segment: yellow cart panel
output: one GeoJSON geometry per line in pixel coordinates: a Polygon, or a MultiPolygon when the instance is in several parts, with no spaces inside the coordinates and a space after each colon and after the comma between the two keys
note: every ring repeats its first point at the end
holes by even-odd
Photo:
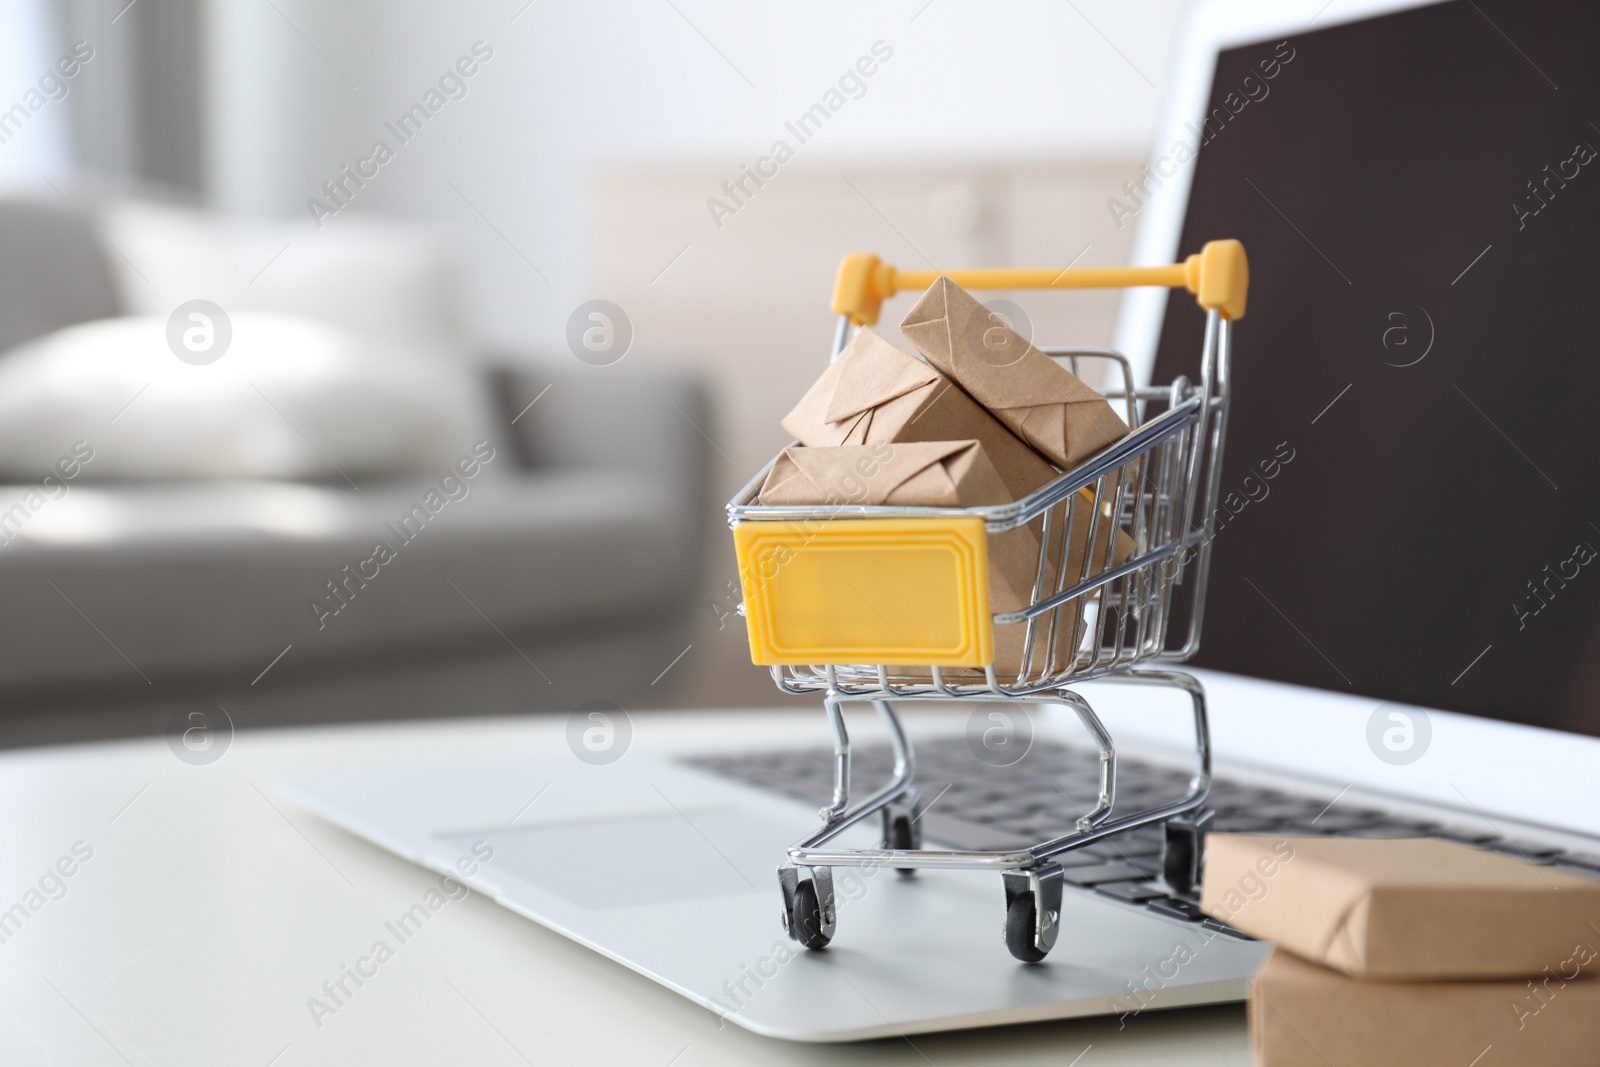
{"type": "Polygon", "coordinates": [[[742,523],[733,528],[753,662],[764,665],[872,663],[912,666],[983,667],[994,661],[984,520],[976,517],[934,517],[911,519],[840,519],[829,521],[763,521],[742,523]]]}

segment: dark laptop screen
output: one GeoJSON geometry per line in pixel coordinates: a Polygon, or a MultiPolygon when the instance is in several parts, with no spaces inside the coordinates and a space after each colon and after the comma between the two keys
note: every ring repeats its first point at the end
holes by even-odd
{"type": "MultiPolygon", "coordinates": [[[[1239,237],[1247,247],[1253,273],[1248,313],[1235,332],[1233,407],[1223,479],[1237,509],[1218,526],[1200,664],[1243,674],[1600,735],[1600,70],[1600,6],[1460,0],[1231,50],[1220,56],[1180,248],[1187,255],[1213,237],[1239,237]],[[1291,449],[1271,480],[1245,478],[1291,449]]],[[[1199,318],[1190,302],[1174,297],[1169,302],[1153,379],[1197,373],[1199,318]]]]}

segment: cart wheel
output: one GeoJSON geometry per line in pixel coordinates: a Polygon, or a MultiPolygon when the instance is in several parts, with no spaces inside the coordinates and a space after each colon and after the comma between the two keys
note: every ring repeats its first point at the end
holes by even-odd
{"type": "Polygon", "coordinates": [[[1195,881],[1195,872],[1198,865],[1195,853],[1197,842],[1191,830],[1175,826],[1170,821],[1165,827],[1162,855],[1163,878],[1169,888],[1179,894],[1192,892],[1195,881]]]}
{"type": "Polygon", "coordinates": [[[808,949],[823,949],[830,943],[831,935],[825,932],[821,909],[814,884],[808,880],[801,880],[795,888],[791,914],[789,918],[789,928],[793,937],[808,949]]]}
{"type": "MultiPolygon", "coordinates": [[[[913,850],[921,847],[910,814],[898,813],[891,818],[885,844],[887,848],[897,850],[913,850]]],[[[897,868],[898,874],[904,877],[914,876],[917,871],[913,868],[897,868]]]]}
{"type": "Polygon", "coordinates": [[[1162,857],[1163,879],[1177,895],[1189,895],[1195,893],[1203,876],[1204,840],[1213,820],[1213,812],[1207,808],[1189,816],[1170,820],[1165,823],[1162,857]]]}
{"type": "Polygon", "coordinates": [[[1009,951],[1017,960],[1027,963],[1038,963],[1045,959],[1047,953],[1039,949],[1035,942],[1036,912],[1036,900],[1032,891],[1017,893],[1008,904],[1005,922],[1005,940],[1009,951]]]}

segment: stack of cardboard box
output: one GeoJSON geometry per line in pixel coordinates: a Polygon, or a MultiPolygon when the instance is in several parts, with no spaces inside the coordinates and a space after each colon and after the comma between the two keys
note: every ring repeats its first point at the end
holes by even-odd
{"type": "Polygon", "coordinates": [[[1600,881],[1438,839],[1283,838],[1221,834],[1209,836],[1201,910],[1252,936],[1274,941],[1275,950],[1249,985],[1250,1028],[1257,1067],[1361,1067],[1393,1064],[1408,1067],[1561,1067],[1600,1061],[1600,881]]]}
{"type": "MultiPolygon", "coordinates": [[[[923,358],[906,353],[867,327],[860,330],[782,423],[803,447],[786,449],[771,470],[758,499],[766,505],[893,505],[967,507],[1006,503],[1028,495],[1128,433],[1129,428],[1104,398],[1013,330],[967,292],[941,276],[909,313],[900,328],[923,358]]],[[[1043,521],[989,538],[990,610],[1009,613],[1026,607],[1039,575],[1043,521]]],[[[1109,551],[1114,565],[1130,557],[1135,544],[1108,515],[1094,525],[1092,492],[1072,499],[1073,545],[1051,544],[1044,581],[1053,591],[1064,546],[1066,568],[1073,574],[1097,571],[1109,551]],[[1092,553],[1087,545],[1092,524],[1099,530],[1092,553]]],[[[1024,628],[1011,625],[995,632],[996,670],[1015,674],[1022,666],[1024,628]]],[[[1063,644],[1074,640],[1076,612],[1059,631],[1063,644]]]]}

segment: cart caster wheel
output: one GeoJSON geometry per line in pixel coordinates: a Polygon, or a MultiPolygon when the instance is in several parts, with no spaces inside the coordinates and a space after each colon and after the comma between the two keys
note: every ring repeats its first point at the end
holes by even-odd
{"type": "Polygon", "coordinates": [[[1036,899],[1031,891],[1015,895],[1008,905],[1005,922],[1005,939],[1007,947],[1013,957],[1024,963],[1038,963],[1046,958],[1047,952],[1038,948],[1035,942],[1036,914],[1036,899]]]}
{"type": "MultiPolygon", "coordinates": [[[[921,811],[920,799],[914,799],[909,806],[897,804],[884,810],[884,848],[895,850],[919,850],[922,846],[920,828],[916,821],[921,811]]],[[[916,874],[915,868],[896,868],[898,874],[905,878],[916,874]]]]}
{"type": "Polygon", "coordinates": [[[1163,877],[1169,888],[1178,895],[1193,894],[1203,879],[1204,838],[1211,825],[1214,813],[1208,809],[1185,817],[1170,820],[1165,824],[1162,857],[1163,877]]]}
{"type": "Polygon", "coordinates": [[[777,869],[784,898],[783,924],[790,937],[808,949],[823,949],[830,943],[836,928],[831,868],[814,868],[809,870],[810,878],[802,878],[800,869],[788,865],[777,869]]]}
{"type": "Polygon", "coordinates": [[[814,885],[807,881],[799,884],[792,907],[791,926],[795,939],[809,949],[822,949],[830,943],[831,938],[823,929],[823,920],[814,885]]]}
{"type": "Polygon", "coordinates": [[[1003,873],[1006,902],[1004,935],[1007,947],[1012,956],[1022,962],[1032,964],[1042,962],[1057,942],[1062,913],[1063,871],[1057,864],[1050,863],[1040,867],[1026,870],[1009,870],[1003,873]]]}
{"type": "MultiPolygon", "coordinates": [[[[919,848],[920,844],[916,841],[913,827],[909,816],[903,814],[892,817],[886,843],[888,848],[898,850],[909,850],[919,848]]],[[[913,876],[917,871],[913,868],[897,868],[897,873],[903,877],[913,876]]]]}

